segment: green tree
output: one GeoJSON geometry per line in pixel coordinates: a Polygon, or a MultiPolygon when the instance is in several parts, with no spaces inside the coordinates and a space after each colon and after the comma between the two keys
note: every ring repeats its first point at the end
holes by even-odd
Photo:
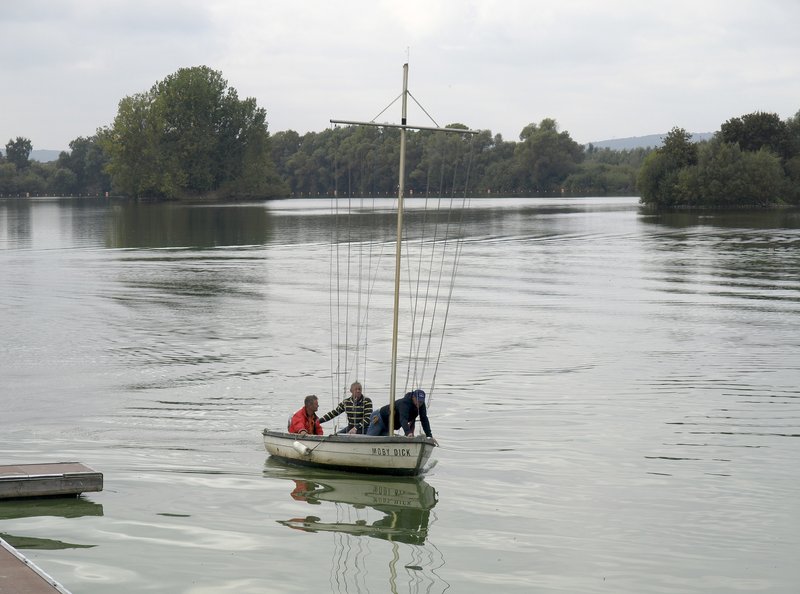
{"type": "Polygon", "coordinates": [[[155,84],[150,91],[125,98],[120,102],[117,115],[111,128],[98,133],[98,140],[110,158],[108,166],[115,187],[124,193],[140,196],[146,195],[169,198],[196,196],[231,197],[280,195],[286,191],[277,177],[271,155],[265,110],[257,106],[255,98],[240,100],[236,91],[228,86],[220,73],[205,66],[181,69],[155,84]]]}
{"type": "Polygon", "coordinates": [[[79,193],[77,189],[79,186],[77,181],[77,177],[73,171],[59,166],[54,173],[50,181],[49,187],[51,194],[58,196],[68,196],[74,194],[79,193]]]}
{"type": "Polygon", "coordinates": [[[800,110],[794,116],[787,119],[786,124],[787,135],[789,143],[790,153],[792,157],[800,156],[800,110]]]}
{"type": "Polygon", "coordinates": [[[682,128],[675,127],[665,136],[663,146],[653,151],[646,157],[638,174],[637,185],[641,194],[641,203],[666,208],[673,208],[679,205],[681,201],[679,181],[679,175],[682,169],[695,165],[697,161],[697,146],[691,143],[691,135],[682,128]]]}
{"type": "Polygon", "coordinates": [[[14,164],[19,171],[26,168],[30,165],[29,158],[32,148],[32,143],[28,138],[18,137],[14,140],[10,139],[5,146],[6,152],[6,157],[7,161],[14,164]]]}
{"type": "Polygon", "coordinates": [[[756,112],[733,118],[723,123],[718,134],[719,138],[724,142],[738,144],[743,151],[756,151],[765,148],[775,153],[783,159],[791,157],[791,142],[787,125],[776,113],[756,112]]]}
{"type": "Polygon", "coordinates": [[[109,176],[105,169],[109,160],[96,135],[88,138],[80,137],[70,142],[70,152],[62,151],[59,156],[56,165],[58,175],[53,178],[55,185],[53,189],[58,193],[69,194],[101,194],[110,190],[111,184],[109,176]],[[72,175],[65,175],[67,171],[72,175]]]}
{"type": "Polygon", "coordinates": [[[0,165],[0,196],[16,194],[18,191],[16,166],[12,163],[6,162],[2,162],[0,165]]]}
{"type": "Polygon", "coordinates": [[[54,169],[51,163],[44,164],[32,160],[29,165],[20,171],[15,164],[8,162],[0,163],[0,195],[24,196],[28,194],[32,196],[42,196],[47,194],[47,188],[54,169]]]}
{"type": "Polygon", "coordinates": [[[640,147],[640,148],[631,149],[613,150],[607,147],[600,149],[589,144],[586,149],[585,154],[585,158],[581,165],[592,163],[600,163],[619,166],[628,166],[636,170],[640,167],[646,157],[653,149],[640,147]]]}
{"type": "Polygon", "coordinates": [[[569,175],[563,185],[567,192],[578,195],[629,195],[634,192],[636,179],[636,171],[633,167],[626,165],[614,165],[597,161],[591,161],[580,165],[576,172],[569,175]]]}
{"type": "Polygon", "coordinates": [[[583,148],[571,138],[567,132],[559,132],[557,122],[550,118],[545,118],[537,125],[532,123],[525,127],[520,134],[520,142],[515,149],[515,164],[520,185],[535,192],[554,192],[560,190],[564,181],[577,167],[583,158],[583,148]]]}
{"type": "Polygon", "coordinates": [[[174,197],[179,195],[181,187],[185,182],[182,171],[174,155],[170,155],[164,142],[164,122],[158,113],[159,105],[152,93],[141,93],[121,99],[117,114],[111,128],[98,130],[98,141],[109,156],[109,162],[107,168],[116,191],[133,196],[174,197]]]}
{"type": "Polygon", "coordinates": [[[17,176],[17,183],[20,194],[24,193],[33,196],[45,196],[48,183],[46,177],[41,168],[37,169],[30,167],[17,176]]]}
{"type": "Polygon", "coordinates": [[[301,139],[299,134],[296,131],[290,130],[275,133],[271,138],[271,149],[273,162],[275,163],[277,174],[285,181],[289,181],[290,177],[290,171],[287,165],[290,158],[299,151],[301,139]]]}
{"type": "Polygon", "coordinates": [[[786,191],[786,182],[780,160],[774,153],[763,148],[757,151],[744,151],[735,143],[727,143],[716,139],[712,142],[704,144],[700,150],[698,164],[683,169],[679,174],[678,193],[680,206],[714,208],[749,207],[762,207],[775,205],[784,202],[783,197],[786,191]]]}
{"type": "Polygon", "coordinates": [[[513,194],[518,188],[516,184],[514,162],[514,154],[517,143],[504,141],[501,134],[496,134],[488,145],[478,155],[478,159],[481,164],[481,177],[477,178],[476,186],[482,194],[493,195],[513,194]]]}
{"type": "Polygon", "coordinates": [[[800,110],[794,116],[786,120],[786,124],[789,147],[789,157],[785,160],[784,167],[788,180],[787,197],[790,201],[796,203],[800,202],[800,110]]]}
{"type": "MultiPolygon", "coordinates": [[[[475,140],[471,135],[448,132],[444,133],[432,131],[417,131],[410,135],[409,146],[418,148],[417,152],[411,152],[411,158],[407,160],[413,165],[409,179],[409,188],[417,195],[433,196],[463,195],[468,179],[468,171],[471,165],[471,143],[475,140]]],[[[465,125],[458,123],[447,125],[448,128],[467,129],[465,125]]]]}
{"type": "Polygon", "coordinates": [[[657,151],[663,154],[672,168],[679,168],[693,165],[697,163],[698,154],[697,145],[691,141],[691,134],[681,128],[675,127],[665,136],[663,146],[657,151]]]}

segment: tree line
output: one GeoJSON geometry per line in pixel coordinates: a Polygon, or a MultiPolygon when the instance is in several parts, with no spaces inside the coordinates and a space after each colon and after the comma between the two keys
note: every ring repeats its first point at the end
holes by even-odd
{"type": "MultiPolygon", "coordinates": [[[[121,99],[113,124],[98,129],[93,136],[76,138],[54,163],[30,162],[31,142],[22,136],[8,141],[4,158],[0,156],[0,195],[115,195],[164,199],[216,199],[336,196],[394,196],[398,189],[399,129],[356,126],[336,127],[301,135],[291,129],[269,135],[265,110],[252,98],[240,99],[218,71],[203,66],[181,69],[155,84],[149,91],[121,99]]],[[[533,196],[544,195],[641,195],[642,203],[663,208],[698,207],[759,206],[800,202],[800,113],[784,122],[775,114],[757,113],[728,120],[710,142],[692,144],[687,133],[678,127],[669,132],[661,149],[612,150],[580,145],[550,117],[524,127],[515,142],[484,129],[478,134],[442,134],[427,130],[407,132],[406,191],[411,195],[533,196]]],[[[460,122],[447,127],[467,129],[460,122]]]]}
{"type": "Polygon", "coordinates": [[[800,204],[800,112],[783,122],[775,113],[755,112],[725,122],[710,141],[697,144],[690,142],[690,134],[680,128],[673,128],[665,138],[663,146],[647,156],[638,174],[638,186],[643,204],[663,209],[694,208],[735,208],[770,207],[788,204],[800,204]]]}

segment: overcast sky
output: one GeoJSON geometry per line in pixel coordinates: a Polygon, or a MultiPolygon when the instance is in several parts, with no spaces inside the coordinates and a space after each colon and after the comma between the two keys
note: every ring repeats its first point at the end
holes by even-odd
{"type": "MultiPolygon", "coordinates": [[[[0,146],[19,135],[31,139],[34,149],[67,149],[70,141],[113,123],[120,99],[146,90],[179,68],[204,65],[219,71],[241,98],[252,97],[266,110],[270,131],[322,131],[332,118],[370,121],[401,93],[403,62],[410,62],[409,90],[439,125],[458,122],[515,140],[526,125],[550,116],[579,143],[665,132],[677,125],[691,132],[715,132],[727,119],[756,111],[776,112],[783,120],[800,111],[800,0],[675,0],[656,2],[637,0],[324,0],[0,0],[0,146]]],[[[432,125],[423,111],[409,107],[409,124],[432,125]]],[[[399,103],[379,119],[399,121],[399,103]]]]}

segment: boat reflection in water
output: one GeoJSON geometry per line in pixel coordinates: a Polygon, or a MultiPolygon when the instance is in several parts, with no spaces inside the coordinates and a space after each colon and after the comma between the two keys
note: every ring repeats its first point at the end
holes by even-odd
{"type": "Polygon", "coordinates": [[[398,477],[356,474],[287,466],[270,458],[265,463],[265,476],[287,480],[287,490],[292,499],[303,504],[305,509],[295,517],[285,520],[277,520],[279,524],[308,533],[330,534],[333,539],[333,551],[331,584],[348,584],[361,587],[359,591],[407,591],[406,587],[398,587],[398,581],[408,580],[410,589],[428,592],[444,591],[450,587],[437,573],[445,564],[439,549],[429,541],[429,528],[434,518],[432,512],[437,503],[437,491],[421,477],[398,477]],[[389,548],[369,546],[373,539],[390,543],[389,548]],[[368,583],[373,580],[383,584],[376,590],[368,583]],[[313,513],[305,514],[306,504],[315,508],[313,513]]]}
{"type": "Polygon", "coordinates": [[[437,494],[433,487],[420,478],[404,477],[391,477],[317,471],[313,472],[296,470],[291,476],[287,470],[281,478],[287,478],[293,482],[292,499],[315,505],[326,503],[339,504],[336,521],[324,521],[317,515],[308,515],[279,522],[285,526],[309,532],[336,532],[359,536],[366,536],[396,542],[420,545],[425,543],[428,533],[430,514],[437,501],[437,494]],[[367,519],[357,512],[368,509],[379,511],[383,515],[375,520],[367,519]]]}

